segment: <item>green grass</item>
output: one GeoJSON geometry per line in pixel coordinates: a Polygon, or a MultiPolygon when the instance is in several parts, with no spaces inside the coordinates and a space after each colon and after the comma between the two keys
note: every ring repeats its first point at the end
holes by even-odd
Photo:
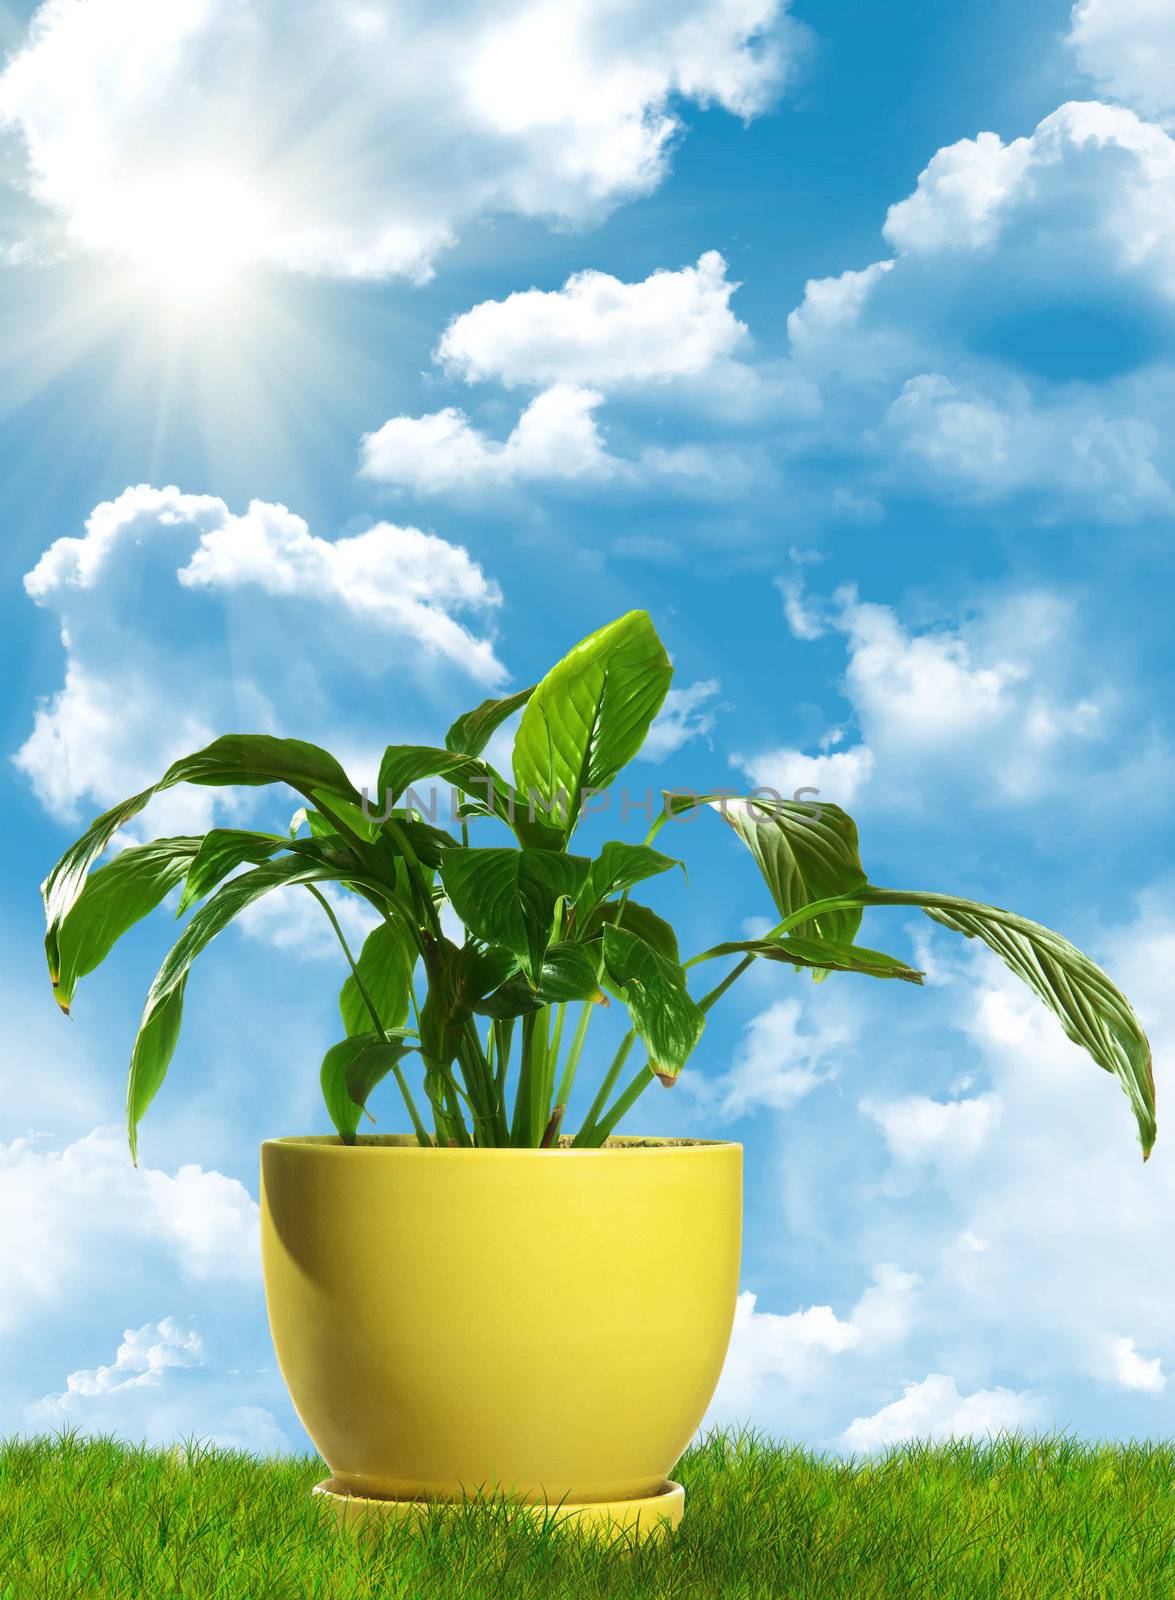
{"type": "Polygon", "coordinates": [[[989,1596],[1076,1600],[1169,1600],[1175,1593],[1175,1447],[1160,1444],[1086,1445],[1062,1437],[906,1447],[871,1460],[844,1461],[772,1444],[752,1432],[713,1434],[685,1455],[674,1474],[687,1490],[686,1516],[679,1534],[661,1547],[603,1549],[562,1530],[506,1522],[499,1507],[483,1505],[433,1515],[420,1528],[383,1523],[371,1536],[339,1531],[307,1494],[325,1468],[310,1456],[269,1461],[195,1447],[160,1452],[71,1436],[0,1444],[0,1597],[7,1600],[68,1596],[195,1597],[199,1600],[369,1600],[537,1600],[541,1597],[677,1600],[819,1597],[982,1600],[989,1596]]]}

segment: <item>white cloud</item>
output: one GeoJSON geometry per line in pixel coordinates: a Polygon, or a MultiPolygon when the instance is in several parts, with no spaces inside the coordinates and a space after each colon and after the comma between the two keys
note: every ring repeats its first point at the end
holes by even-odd
{"type": "MultiPolygon", "coordinates": [[[[15,758],[48,810],[71,822],[84,806],[105,807],[157,779],[170,761],[226,731],[286,732],[337,747],[341,739],[376,750],[396,735],[383,712],[377,727],[361,714],[373,697],[355,687],[392,672],[435,702],[439,679],[455,674],[496,685],[504,674],[484,627],[501,602],[500,590],[463,548],[418,529],[381,522],[361,533],[331,541],[312,535],[304,521],[282,506],[255,501],[238,517],[219,499],[141,485],[94,509],[82,537],[60,537],[25,578],[30,596],[59,617],[66,662],[62,688],[37,708],[32,731],[15,758]],[[338,705],[354,706],[352,726],[340,730],[338,705]],[[243,614],[235,596],[249,596],[243,614]]],[[[176,789],[152,803],[152,819],[160,830],[202,829],[217,815],[238,817],[248,808],[229,791],[176,789]]]]}
{"type": "Polygon", "coordinates": [[[1120,1337],[1113,1341],[1113,1354],[1116,1379],[1124,1388],[1152,1393],[1161,1393],[1166,1387],[1167,1379],[1162,1370],[1161,1357],[1145,1358],[1136,1350],[1134,1338],[1120,1337]]]}
{"type": "Polygon", "coordinates": [[[1073,9],[1069,41],[1080,67],[1106,95],[1162,120],[1175,118],[1175,14],[1166,0],[1078,0],[1073,9]]]}
{"type": "Polygon", "coordinates": [[[253,1387],[252,1374],[208,1372],[205,1345],[199,1333],[167,1316],[159,1321],[125,1331],[113,1363],[69,1373],[63,1391],[51,1393],[25,1408],[23,1421],[31,1431],[42,1432],[71,1427],[90,1433],[108,1433],[155,1445],[168,1444],[181,1437],[194,1436],[204,1443],[262,1454],[286,1453],[290,1444],[271,1412],[254,1404],[233,1402],[237,1395],[253,1387]]]}
{"type": "Polygon", "coordinates": [[[788,746],[781,746],[745,756],[736,752],[731,757],[731,764],[744,771],[756,787],[772,791],[786,800],[798,795],[802,799],[819,799],[804,791],[816,791],[817,796],[845,807],[851,806],[870,780],[874,765],[874,754],[867,746],[857,745],[848,749],[812,755],[788,746]]]}
{"type": "Polygon", "coordinates": [[[164,1261],[190,1283],[224,1282],[255,1283],[259,1276],[258,1209],[242,1184],[218,1172],[186,1164],[173,1173],[131,1165],[125,1139],[111,1129],[98,1129],[59,1150],[41,1148],[35,1140],[19,1139],[0,1147],[0,1203],[8,1223],[0,1247],[0,1320],[6,1331],[64,1306],[93,1266],[122,1250],[164,1261]]]}
{"type": "Polygon", "coordinates": [[[446,368],[470,383],[493,378],[510,387],[560,382],[590,385],[605,389],[697,376],[733,352],[747,332],[730,310],[729,299],[737,285],[726,279],[726,263],[716,251],[709,251],[694,266],[675,271],[659,270],[640,282],[626,283],[608,274],[590,269],[571,276],[560,291],[519,291],[500,301],[485,301],[452,320],[441,340],[436,355],[446,368]]]}
{"type": "Polygon", "coordinates": [[[850,1450],[864,1452],[877,1451],[913,1438],[935,1440],[988,1436],[1030,1427],[1040,1415],[1040,1404],[1032,1395],[1000,1387],[960,1395],[955,1379],[943,1373],[932,1372],[921,1382],[908,1383],[901,1398],[890,1403],[871,1416],[855,1418],[842,1434],[840,1442],[850,1450]]]}
{"type": "Polygon", "coordinates": [[[687,687],[670,689],[656,718],[650,728],[640,754],[642,758],[657,762],[666,758],[694,738],[708,738],[716,723],[718,709],[713,703],[721,688],[719,679],[699,680],[687,687]]]}
{"type": "MultiPolygon", "coordinates": [[[[841,687],[861,736],[856,744],[837,750],[846,729],[832,728],[817,755],[784,746],[734,754],[731,760],[757,783],[788,795],[799,785],[815,786],[825,799],[851,805],[863,795],[883,806],[921,807],[927,794],[966,784],[981,805],[1028,806],[1049,794],[1078,792],[1098,804],[1123,780],[1122,729],[1138,727],[1124,685],[1100,666],[1083,639],[1084,620],[1071,600],[1047,588],[1002,594],[980,602],[962,622],[907,627],[893,608],[863,601],[852,586],[838,590],[831,602],[807,600],[794,579],[783,586],[785,613],[799,638],[809,640],[834,631],[844,635],[846,656],[841,687]]],[[[1140,740],[1132,733],[1133,786],[1148,794],[1171,764],[1164,740],[1157,733],[1140,740]]]]}
{"type": "Polygon", "coordinates": [[[546,389],[526,406],[508,437],[498,442],[470,424],[465,412],[451,406],[423,417],[394,417],[361,440],[361,476],[425,493],[510,485],[518,481],[591,478],[608,475],[618,465],[608,456],[594,413],[604,399],[600,392],[559,382],[546,389]]]}
{"type": "Polygon", "coordinates": [[[785,1315],[757,1310],[758,1296],[749,1290],[738,1295],[730,1346],[720,1382],[703,1428],[726,1419],[744,1420],[789,1395],[843,1381],[839,1360],[852,1352],[875,1356],[903,1337],[910,1324],[919,1278],[885,1262],[872,1268],[873,1283],[865,1290],[847,1319],[838,1318],[830,1305],[814,1305],[785,1315]]]}
{"type": "Polygon", "coordinates": [[[1119,523],[1170,513],[1175,505],[1175,461],[1166,426],[1172,370],[1168,354],[1175,326],[1175,141],[1128,109],[1095,102],[1068,102],[1043,120],[1031,134],[1005,143],[991,131],[957,142],[932,156],[913,193],[890,207],[883,234],[896,256],[810,284],[788,322],[793,362],[823,392],[825,413],[806,444],[854,443],[865,458],[868,487],[932,492],[977,502],[1029,496],[1047,521],[1074,510],[1119,523]],[[1079,283],[1070,268],[1076,258],[1083,262],[1079,283]]]}
{"type": "Polygon", "coordinates": [[[711,1081],[688,1073],[682,1080],[707,1109],[726,1119],[736,1119],[764,1107],[785,1113],[834,1073],[842,1047],[853,1037],[853,1024],[845,1017],[838,1019],[833,1007],[822,1007],[822,1025],[812,1028],[799,999],[789,998],[775,1002],[748,1022],[731,1068],[711,1081]]]}
{"type": "Polygon", "coordinates": [[[923,1095],[914,1095],[891,1101],[881,1101],[866,1097],[859,1102],[859,1109],[873,1120],[881,1130],[891,1154],[897,1161],[906,1164],[946,1161],[962,1162],[974,1157],[1001,1123],[1002,1103],[998,1095],[989,1093],[943,1103],[923,1095]]]}
{"type": "Polygon", "coordinates": [[[313,0],[294,9],[270,0],[243,9],[230,0],[159,6],[144,0],[55,0],[42,6],[0,80],[0,115],[25,141],[32,194],[61,217],[70,238],[83,246],[138,261],[166,274],[254,263],[347,277],[428,276],[436,256],[470,220],[500,211],[585,224],[660,183],[681,124],[671,105],[675,97],[749,118],[769,107],[788,78],[804,31],[786,15],[786,0],[687,0],[670,15],[650,0],[613,13],[590,0],[405,9],[386,0],[313,0]]]}

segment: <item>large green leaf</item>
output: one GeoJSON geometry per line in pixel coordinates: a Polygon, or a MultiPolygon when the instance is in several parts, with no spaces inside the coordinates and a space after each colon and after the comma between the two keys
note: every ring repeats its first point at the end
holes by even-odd
{"type": "Polygon", "coordinates": [[[623,996],[636,1031],[649,1055],[649,1069],[665,1084],[673,1084],[700,1037],[705,1024],[705,1015],[688,993],[684,971],[678,963],[667,960],[640,939],[620,929],[605,925],[603,932],[604,961],[609,975],[623,996]]]}
{"type": "MultiPolygon", "coordinates": [[[[540,817],[531,818],[526,801],[519,801],[512,786],[485,761],[461,753],[424,746],[388,746],[380,767],[376,815],[382,817],[393,811],[410,789],[428,779],[440,779],[473,799],[512,829],[522,842],[554,849],[561,841],[561,835],[540,817]]],[[[417,790],[420,808],[431,822],[441,815],[442,795],[417,790]]]]}
{"type": "Polygon", "coordinates": [[[54,994],[63,1011],[68,1014],[77,981],[99,965],[122,934],[155,907],[183,877],[202,843],[197,836],[159,839],[145,845],[128,848],[90,876],[59,927],[57,938],[60,967],[54,994]]]}
{"type": "Polygon", "coordinates": [[[599,906],[590,915],[576,936],[596,950],[604,923],[622,928],[640,938],[660,954],[676,964],[679,960],[679,948],[676,934],[671,924],[643,904],[628,900],[622,906],[618,903],[599,906]]]}
{"type": "Polygon", "coordinates": [[[303,741],[280,739],[265,735],[225,735],[204,749],[175,761],[159,781],[104,813],[69,847],[42,885],[47,925],[45,948],[51,979],[57,983],[60,975],[59,928],[82,891],[89,872],[117,834],[157,793],[183,781],[206,786],[242,785],[253,786],[283,781],[308,798],[316,791],[336,794],[358,805],[361,798],[336,760],[329,753],[303,741]]]}
{"type": "Polygon", "coordinates": [[[584,905],[594,905],[603,901],[610,895],[624,891],[641,881],[669,870],[675,866],[683,866],[682,862],[644,845],[611,840],[603,846],[599,855],[592,863],[590,878],[581,900],[584,905]]]}
{"type": "Polygon", "coordinates": [[[514,745],[514,778],[520,805],[531,799],[554,819],[565,809],[563,836],[570,836],[589,790],[604,790],[639,750],[668,689],[673,672],[667,654],[646,612],[632,611],[586,638],[544,676],[533,692],[523,714],[514,745]]]}
{"type": "Polygon", "coordinates": [[[733,955],[751,955],[801,968],[851,972],[886,979],[898,979],[921,985],[924,973],[893,957],[858,945],[841,945],[832,941],[818,940],[790,934],[760,939],[724,942],[693,958],[691,963],[733,955]]]}
{"type": "Polygon", "coordinates": [[[338,879],[338,868],[293,855],[265,863],[224,883],[208,901],[196,911],[162,963],[148,993],[132,1057],[128,1090],[128,1128],[132,1154],[137,1150],[137,1124],[164,1079],[178,1037],[182,1007],[182,996],[191,964],[212,939],[222,931],[240,911],[272,889],[288,885],[338,879]]]}
{"type": "Polygon", "coordinates": [[[560,941],[550,946],[545,953],[537,986],[532,986],[521,973],[515,974],[473,1007],[476,1013],[498,1019],[507,1019],[527,1014],[547,1005],[584,1000],[602,1001],[604,997],[599,986],[596,964],[588,946],[560,941]]]}
{"type": "Polygon", "coordinates": [[[442,852],[440,868],[441,881],[459,919],[476,937],[486,943],[505,947],[516,956],[529,980],[537,982],[543,956],[551,936],[555,904],[562,896],[573,901],[582,888],[592,865],[588,858],[534,849],[458,849],[442,852]]]}
{"type": "Polygon", "coordinates": [[[323,1060],[320,1073],[321,1086],[327,1109],[343,1143],[352,1144],[368,1098],[373,1090],[396,1065],[409,1048],[402,1038],[370,1031],[348,1037],[328,1050],[323,1060]]]}
{"type": "MultiPolygon", "coordinates": [[[[408,1016],[411,972],[415,964],[416,951],[400,921],[384,921],[367,936],[356,963],[363,988],[372,1001],[381,1025],[385,1028],[399,1027],[408,1016]]],[[[350,1037],[366,1033],[374,1027],[373,1021],[354,974],[350,974],[343,985],[339,997],[339,1005],[346,1033],[350,1037]]]]}
{"type": "Polygon", "coordinates": [[[181,916],[193,902],[202,898],[214,887],[237,868],[247,863],[258,864],[268,859],[281,849],[289,847],[291,840],[278,834],[243,830],[213,829],[204,835],[188,869],[177,913],[181,916]]]}
{"type": "Polygon", "coordinates": [[[1085,1049],[1100,1066],[1118,1078],[1133,1108],[1145,1160],[1153,1146],[1156,1134],[1154,1082],[1150,1044],[1127,998],[1100,967],[1061,935],[1033,921],[992,906],[949,895],[884,889],[869,885],[856,896],[863,906],[917,906],[938,923],[986,944],[1023,980],[1058,1018],[1067,1036],[1085,1049]]]}
{"type": "Polygon", "coordinates": [[[475,757],[481,754],[492,734],[515,711],[525,705],[534,691],[533,686],[503,698],[488,699],[458,718],[448,730],[445,741],[446,749],[458,754],[475,757]]]}
{"type": "MultiPolygon", "coordinates": [[[[836,896],[849,895],[867,882],[860,859],[856,826],[851,817],[837,806],[821,802],[820,806],[771,798],[753,799],[706,795],[685,798],[666,795],[666,810],[677,815],[700,803],[716,809],[749,848],[759,867],[782,917],[787,917],[804,905],[836,896]]],[[[809,928],[809,936],[851,945],[860,926],[861,912],[852,905],[822,913],[809,928]]]]}

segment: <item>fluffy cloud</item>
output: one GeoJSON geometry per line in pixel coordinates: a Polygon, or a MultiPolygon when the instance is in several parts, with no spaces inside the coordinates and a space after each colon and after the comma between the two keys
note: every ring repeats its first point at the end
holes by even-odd
{"type": "Polygon", "coordinates": [[[774,1003],[749,1021],[731,1069],[712,1080],[688,1075],[682,1081],[707,1108],[724,1119],[737,1119],[763,1107],[786,1112],[835,1072],[838,1056],[843,1046],[856,1035],[852,1014],[831,1006],[822,1009],[822,1021],[815,1025],[798,999],[788,998],[774,1003]]]}
{"type": "Polygon", "coordinates": [[[851,1354],[874,1358],[902,1338],[910,1325],[919,1281],[918,1276],[884,1262],[872,1269],[873,1283],[865,1290],[847,1318],[839,1318],[830,1305],[814,1305],[785,1315],[757,1310],[758,1295],[748,1290],[738,1296],[730,1348],[716,1395],[702,1427],[755,1415],[769,1395],[777,1404],[782,1395],[799,1396],[804,1390],[843,1380],[843,1358],[851,1354]]]}
{"type": "Polygon", "coordinates": [[[33,196],[59,214],[72,241],[173,272],[259,262],[291,270],[351,277],[427,276],[437,255],[472,218],[501,211],[587,224],[660,183],[679,127],[676,98],[750,117],[769,107],[788,78],[803,32],[786,14],[786,0],[687,0],[669,16],[653,2],[616,10],[590,0],[429,8],[377,0],[313,0],[292,10],[272,0],[243,9],[229,0],[160,7],[143,0],[54,0],[42,6],[0,80],[0,117],[24,139],[33,196]]]}
{"type": "Polygon", "coordinates": [[[1162,1370],[1161,1357],[1146,1359],[1135,1349],[1135,1341],[1127,1336],[1113,1340],[1113,1353],[1116,1379],[1124,1388],[1160,1394],[1165,1388],[1167,1380],[1162,1370]]]}
{"type": "MultiPolygon", "coordinates": [[[[338,704],[355,705],[355,683],[396,671],[436,698],[439,680],[453,672],[493,685],[504,676],[490,640],[459,619],[470,616],[483,625],[500,603],[500,591],[464,549],[418,529],[380,522],[365,532],[331,541],[312,535],[304,521],[282,506],[255,501],[237,516],[219,499],[140,485],[95,508],[82,537],[60,537],[24,580],[31,598],[59,616],[66,656],[64,684],[36,713],[34,727],[15,759],[49,810],[73,821],[81,804],[107,805],[157,778],[169,761],[229,729],[298,733],[338,747],[338,704]],[[235,626],[233,600],[239,592],[250,596],[244,625],[235,626]]],[[[223,791],[177,791],[161,797],[152,813],[157,823],[177,830],[207,826],[215,808],[231,817],[242,802],[223,791]]],[[[357,707],[347,738],[380,749],[396,730],[364,726],[357,707]]]]}
{"type": "Polygon", "coordinates": [[[1115,522],[1171,514],[1175,468],[1165,425],[1175,323],[1175,141],[1127,108],[1072,101],[1045,118],[1031,135],[1005,142],[989,131],[939,150],[919,177],[915,191],[889,209],[883,234],[896,256],[810,284],[788,322],[793,362],[822,389],[827,409],[814,434],[821,443],[853,436],[862,441],[878,486],[922,488],[975,502],[1029,495],[1046,519],[1076,507],[1115,522]],[[1075,258],[1083,262],[1079,283],[1071,275],[1075,258]]]}
{"type": "Polygon", "coordinates": [[[507,439],[498,442],[470,424],[466,413],[452,406],[422,417],[394,417],[363,438],[361,448],[361,475],[371,479],[425,493],[507,486],[520,481],[604,477],[617,466],[607,453],[594,414],[604,398],[598,391],[558,382],[542,392],[524,409],[507,439]]]}
{"type": "Polygon", "coordinates": [[[954,1378],[934,1371],[921,1381],[908,1384],[900,1398],[888,1404],[871,1416],[854,1418],[840,1440],[851,1451],[871,1452],[913,1438],[937,1440],[986,1436],[1031,1426],[1040,1416],[1040,1404],[1032,1395],[1003,1388],[983,1390],[961,1396],[954,1378]]]}
{"type": "MultiPolygon", "coordinates": [[[[828,799],[848,804],[863,796],[878,804],[918,807],[931,790],[966,782],[982,804],[1025,807],[1045,796],[1079,788],[1093,801],[1124,779],[1118,739],[1133,714],[1123,687],[1093,663],[1082,637],[1082,622],[1072,602],[1052,591],[1036,590],[994,597],[956,626],[907,627],[892,608],[861,600],[853,587],[840,588],[829,603],[805,597],[794,579],[783,584],[785,615],[797,637],[806,642],[837,632],[845,639],[843,690],[862,740],[838,750],[846,729],[834,726],[818,755],[783,746],[737,754],[731,759],[757,783],[787,794],[801,784],[812,785],[828,799]]],[[[1169,767],[1169,753],[1157,732],[1137,742],[1133,759],[1137,787],[1146,793],[1169,767]]]]}
{"type": "Polygon", "coordinates": [[[687,687],[670,689],[642,747],[641,758],[660,762],[694,738],[708,738],[716,723],[718,707],[713,703],[721,688],[719,679],[696,681],[687,687]]]}
{"type": "Polygon", "coordinates": [[[0,1148],[0,1196],[9,1225],[0,1244],[0,1327],[7,1333],[45,1312],[67,1304],[93,1261],[106,1260],[114,1251],[128,1251],[139,1258],[164,1260],[189,1283],[229,1282],[254,1284],[260,1275],[257,1206],[240,1183],[219,1173],[184,1164],[173,1175],[156,1168],[131,1166],[125,1139],[112,1130],[98,1129],[60,1150],[44,1148],[34,1139],[18,1139],[0,1148]]]}
{"type": "Polygon", "coordinates": [[[449,371],[470,383],[493,379],[509,387],[564,382],[611,388],[696,376],[733,352],[747,332],[730,310],[729,300],[737,285],[726,279],[726,264],[720,254],[710,250],[692,267],[657,271],[642,281],[628,284],[606,273],[590,270],[574,274],[559,291],[519,291],[500,301],[485,301],[453,320],[440,341],[437,358],[449,371]]]}
{"type": "Polygon", "coordinates": [[[912,1165],[945,1160],[961,1162],[974,1156],[1000,1124],[1003,1105],[998,1095],[988,1093],[944,1102],[922,1095],[915,1095],[892,1101],[878,1101],[867,1097],[859,1102],[859,1109],[876,1122],[882,1132],[891,1155],[899,1162],[912,1165]]]}
{"type": "Polygon", "coordinates": [[[1175,14],[1165,0],[1078,0],[1073,9],[1069,40],[1081,69],[1111,98],[1125,102],[1146,114],[1165,120],[1175,117],[1175,14]]]}
{"type": "Polygon", "coordinates": [[[196,1330],[167,1317],[125,1332],[113,1362],[69,1373],[63,1391],[51,1393],[25,1408],[23,1421],[29,1430],[39,1432],[78,1428],[87,1433],[106,1433],[154,1445],[172,1444],[177,1438],[196,1437],[201,1443],[265,1454],[287,1453],[291,1444],[270,1411],[240,1398],[255,1391],[255,1374],[209,1372],[204,1341],[196,1330]]]}

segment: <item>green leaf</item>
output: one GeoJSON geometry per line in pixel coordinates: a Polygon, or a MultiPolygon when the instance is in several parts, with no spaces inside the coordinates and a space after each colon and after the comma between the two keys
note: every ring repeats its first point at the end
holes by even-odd
{"type": "Polygon", "coordinates": [[[182,1012],[182,995],[193,960],[245,907],[269,891],[283,885],[338,879],[338,868],[292,854],[265,863],[224,883],[204,905],[199,907],[164,960],[148,992],[133,1053],[128,1090],[128,1125],[132,1154],[137,1148],[137,1125],[164,1078],[177,1040],[182,1012]]]}
{"type": "Polygon", "coordinates": [[[1150,1044],[1127,998],[1102,969],[1062,936],[1038,923],[992,906],[949,895],[881,889],[869,885],[857,894],[863,906],[916,905],[939,924],[985,943],[1028,986],[1058,1018],[1067,1036],[1086,1050],[1097,1064],[1118,1078],[1133,1108],[1145,1160],[1149,1156],[1156,1136],[1154,1080],[1150,1044]]]}
{"type": "MultiPolygon", "coordinates": [[[[405,1022],[409,1008],[410,976],[415,963],[416,953],[400,921],[386,921],[378,925],[367,937],[356,963],[362,983],[376,1010],[380,1023],[386,1028],[396,1028],[405,1022]]],[[[350,974],[343,985],[339,997],[339,1005],[346,1033],[351,1038],[372,1030],[373,1022],[354,975],[350,974]]]]}
{"type": "Polygon", "coordinates": [[[898,979],[921,985],[924,974],[896,958],[858,945],[841,945],[832,941],[816,940],[790,934],[756,940],[732,941],[720,944],[692,959],[697,962],[725,956],[749,954],[801,968],[851,972],[886,979],[898,979]]]}
{"type": "Polygon", "coordinates": [[[468,849],[459,847],[442,853],[439,873],[447,895],[462,923],[479,939],[488,944],[501,945],[514,954],[531,982],[537,982],[543,956],[550,938],[555,907],[561,896],[573,901],[585,884],[591,865],[589,858],[533,849],[468,849]]]}
{"type": "Polygon", "coordinates": [[[599,856],[593,862],[589,881],[582,899],[584,904],[595,905],[649,877],[665,872],[676,866],[684,867],[682,862],[644,845],[611,840],[603,846],[599,856]]]}
{"type": "Polygon", "coordinates": [[[705,1024],[705,1015],[688,993],[683,967],[661,956],[639,938],[605,924],[603,932],[604,961],[609,975],[624,997],[635,1029],[649,1054],[649,1069],[665,1084],[673,1084],[700,1037],[705,1024]]]}
{"type": "Polygon", "coordinates": [[[640,938],[661,955],[676,964],[680,960],[677,936],[672,926],[648,907],[630,900],[621,907],[616,903],[597,907],[584,924],[579,936],[584,943],[598,941],[605,923],[622,928],[640,938]]]}
{"type": "Polygon", "coordinates": [[[390,1037],[370,1031],[347,1038],[327,1051],[321,1066],[320,1079],[326,1107],[343,1143],[352,1144],[368,1098],[374,1089],[409,1050],[402,1037],[390,1037]]]}
{"type": "Polygon", "coordinates": [[[562,942],[549,946],[544,958],[537,988],[532,986],[522,974],[515,974],[472,1008],[479,1014],[498,1019],[508,1019],[541,1009],[545,1005],[585,1000],[600,1001],[604,998],[599,985],[595,960],[584,945],[562,942]]]}
{"type": "Polygon", "coordinates": [[[480,755],[492,734],[515,711],[526,704],[534,691],[533,686],[503,698],[485,700],[475,708],[459,717],[448,730],[445,741],[446,749],[457,754],[474,757],[480,755]]]}
{"type": "Polygon", "coordinates": [[[205,834],[189,867],[176,916],[182,915],[194,901],[202,898],[219,882],[245,863],[259,864],[274,855],[279,849],[288,848],[292,841],[277,834],[242,830],[214,829],[205,834]]]}
{"type": "Polygon", "coordinates": [[[197,836],[159,839],[145,845],[128,848],[90,876],[58,929],[59,975],[53,990],[61,1009],[68,1015],[77,981],[99,965],[123,933],[154,908],[183,877],[201,842],[197,836]]]}
{"type": "Polygon", "coordinates": [[[458,948],[448,939],[433,942],[426,957],[429,980],[428,992],[420,1017],[421,1050],[427,1064],[448,1067],[456,1054],[462,1029],[472,1016],[475,1004],[501,985],[515,967],[517,961],[510,951],[499,948],[482,949],[471,943],[458,948]]]}
{"type": "Polygon", "coordinates": [[[514,780],[521,805],[531,797],[556,819],[565,808],[562,833],[569,838],[588,790],[605,790],[625,764],[637,754],[668,689],[673,670],[663,646],[646,612],[632,611],[587,637],[543,677],[526,706],[514,743],[514,780]]]}
{"type": "MultiPolygon", "coordinates": [[[[850,894],[867,882],[860,859],[856,826],[851,817],[835,805],[821,803],[819,807],[799,802],[737,798],[703,795],[697,801],[718,811],[753,853],[782,918],[786,918],[805,904],[850,894]]],[[[808,930],[808,936],[851,945],[860,926],[861,910],[851,906],[822,913],[808,930]]],[[[672,813],[682,813],[695,803],[693,797],[682,799],[666,795],[666,807],[672,813]]]]}
{"type": "Polygon", "coordinates": [[[226,735],[202,750],[175,761],[159,781],[104,813],[68,848],[42,885],[47,925],[45,945],[51,980],[57,984],[60,976],[59,930],[62,922],[81,893],[92,865],[104,854],[113,838],[157,793],[183,781],[208,786],[238,784],[252,786],[283,781],[307,797],[313,789],[333,793],[357,803],[361,799],[334,758],[318,747],[301,741],[277,739],[267,735],[226,735]]]}

